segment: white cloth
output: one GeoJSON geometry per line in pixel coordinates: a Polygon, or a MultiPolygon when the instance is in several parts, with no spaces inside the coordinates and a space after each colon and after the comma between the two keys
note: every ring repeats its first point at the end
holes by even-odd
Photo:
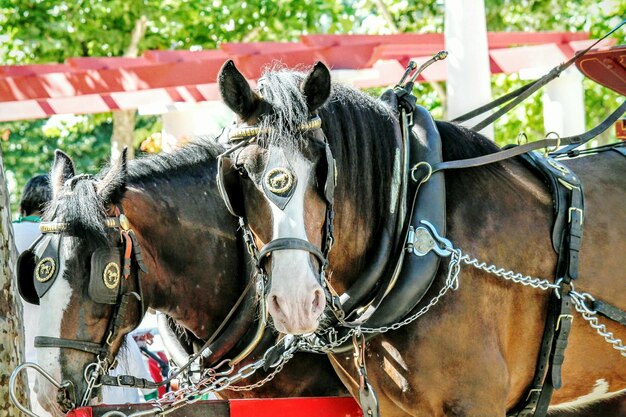
{"type": "MultiPolygon", "coordinates": [[[[117,366],[108,373],[113,376],[127,374],[153,381],[144,361],[144,357],[133,337],[129,333],[125,337],[125,343],[117,354],[117,366]]],[[[147,394],[155,390],[142,390],[135,388],[123,388],[102,386],[102,399],[104,404],[112,404],[139,403],[143,401],[143,394],[147,394]]]]}
{"type": "MultiPolygon", "coordinates": [[[[24,302],[22,303],[23,309],[24,342],[24,351],[25,361],[37,363],[36,351],[34,344],[34,339],[38,330],[39,306],[24,302]]],[[[19,223],[13,223],[15,242],[18,254],[29,248],[34,241],[40,236],[39,223],[24,221],[19,223]]],[[[37,399],[34,389],[36,375],[35,371],[29,368],[27,371],[27,379],[30,393],[31,409],[34,413],[43,417],[52,416],[41,407],[37,399]]]]}

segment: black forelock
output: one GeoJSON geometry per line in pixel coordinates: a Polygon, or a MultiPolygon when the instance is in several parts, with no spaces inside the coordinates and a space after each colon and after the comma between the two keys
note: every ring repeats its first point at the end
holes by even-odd
{"type": "MultiPolygon", "coordinates": [[[[45,220],[66,223],[68,227],[67,232],[69,235],[84,239],[96,245],[109,244],[104,223],[106,215],[104,204],[99,197],[96,190],[94,180],[86,176],[79,179],[72,184],[70,189],[64,189],[59,198],[53,200],[46,210],[44,217],[45,220]]],[[[65,188],[69,188],[70,186],[66,184],[65,188]]]]}
{"type": "Polygon", "coordinates": [[[297,126],[307,122],[310,116],[305,98],[301,91],[301,84],[305,77],[305,73],[283,69],[273,69],[265,72],[258,85],[260,94],[265,102],[269,104],[269,111],[259,117],[258,127],[269,132],[260,139],[266,143],[286,148],[300,145],[303,137],[297,126]]]}

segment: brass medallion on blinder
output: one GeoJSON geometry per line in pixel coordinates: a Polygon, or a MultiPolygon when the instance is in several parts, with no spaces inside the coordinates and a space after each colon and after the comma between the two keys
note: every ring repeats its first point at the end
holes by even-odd
{"type": "Polygon", "coordinates": [[[110,289],[115,289],[119,285],[121,274],[119,265],[113,262],[107,264],[104,270],[103,275],[103,281],[106,287],[110,289]]]}
{"type": "Polygon", "coordinates": [[[47,281],[54,276],[54,273],[56,269],[56,263],[51,257],[47,257],[40,260],[35,269],[35,277],[38,281],[43,283],[47,281]]]}
{"type": "Polygon", "coordinates": [[[294,184],[294,178],[292,173],[287,169],[280,167],[271,169],[266,175],[265,178],[265,184],[268,190],[275,194],[280,195],[286,194],[290,191],[294,184]]]}

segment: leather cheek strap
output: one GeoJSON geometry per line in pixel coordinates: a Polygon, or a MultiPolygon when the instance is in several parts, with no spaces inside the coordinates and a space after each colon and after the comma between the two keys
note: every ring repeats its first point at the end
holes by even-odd
{"type": "Polygon", "coordinates": [[[94,354],[94,355],[98,355],[102,354],[106,355],[107,349],[97,343],[86,341],[81,341],[52,337],[42,336],[35,336],[34,345],[37,348],[63,348],[76,350],[94,354]]]}

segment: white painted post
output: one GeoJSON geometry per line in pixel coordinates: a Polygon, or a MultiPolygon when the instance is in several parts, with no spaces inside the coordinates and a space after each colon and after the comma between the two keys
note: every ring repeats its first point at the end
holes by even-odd
{"type": "Polygon", "coordinates": [[[168,152],[184,144],[195,137],[200,136],[216,136],[222,129],[226,125],[233,119],[232,114],[228,108],[220,102],[204,102],[191,105],[183,105],[162,114],[163,127],[162,130],[162,150],[168,152]]]}
{"type": "Polygon", "coordinates": [[[544,127],[546,132],[555,132],[561,137],[579,134],[585,131],[585,118],[584,95],[583,87],[582,83],[583,77],[578,70],[570,68],[545,86],[542,98],[543,105],[544,127]]]}
{"type": "MultiPolygon", "coordinates": [[[[484,0],[445,0],[445,40],[446,48],[449,54],[446,60],[448,67],[447,93],[448,117],[452,119],[491,101],[491,87],[489,58],[484,0]]],[[[493,126],[488,126],[480,132],[488,137],[493,138],[493,126]]],[[[482,115],[478,118],[467,121],[463,124],[470,127],[486,116],[482,115]]]]}

